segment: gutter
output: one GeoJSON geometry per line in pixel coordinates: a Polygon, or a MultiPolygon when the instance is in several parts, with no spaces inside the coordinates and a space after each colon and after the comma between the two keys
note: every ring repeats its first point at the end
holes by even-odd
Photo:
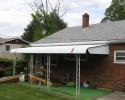
{"type": "Polygon", "coordinates": [[[99,44],[100,45],[113,44],[125,43],[125,40],[112,40],[110,41],[96,41],[82,42],[75,42],[61,43],[53,43],[39,44],[29,44],[33,47],[38,47],[51,46],[66,46],[79,45],[98,45],[99,44]]]}

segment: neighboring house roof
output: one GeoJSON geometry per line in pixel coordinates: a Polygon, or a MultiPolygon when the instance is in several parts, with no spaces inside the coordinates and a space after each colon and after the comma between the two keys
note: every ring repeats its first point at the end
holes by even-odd
{"type": "Polygon", "coordinates": [[[38,44],[43,43],[41,44],[48,43],[62,43],[73,42],[77,42],[94,41],[103,41],[114,40],[118,40],[125,39],[125,20],[120,20],[122,21],[118,21],[103,23],[95,24],[88,26],[90,27],[82,28],[82,26],[73,27],[69,27],[62,30],[51,35],[47,37],[37,41],[32,44],[38,44]]]}
{"type": "Polygon", "coordinates": [[[12,40],[12,38],[7,38],[9,39],[4,38],[0,38],[0,43],[6,43],[4,42],[12,40]]]}
{"type": "Polygon", "coordinates": [[[20,40],[28,44],[30,43],[26,41],[18,38],[0,38],[0,43],[5,43],[10,41],[19,39],[20,40]]]}

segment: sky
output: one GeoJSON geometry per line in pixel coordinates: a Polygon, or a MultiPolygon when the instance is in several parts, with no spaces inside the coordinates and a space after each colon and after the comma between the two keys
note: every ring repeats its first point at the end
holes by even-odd
{"type": "MultiPolygon", "coordinates": [[[[32,20],[31,13],[35,13],[34,12],[29,6],[26,2],[31,3],[34,1],[32,0],[1,0],[0,5],[0,37],[7,38],[19,37],[23,34],[24,30],[30,22],[32,20]]],[[[68,7],[68,12],[61,18],[66,22],[68,23],[68,27],[79,26],[83,25],[82,24],[82,16],[84,13],[88,13],[90,17],[89,23],[91,24],[95,24],[100,23],[101,20],[104,16],[104,12],[105,14],[106,8],[107,8],[111,5],[111,1],[113,0],[63,0],[60,11],[60,15],[64,13],[64,7],[68,7]]],[[[49,0],[52,1],[54,0],[49,0]]],[[[42,0],[44,1],[46,0],[42,0]]]]}

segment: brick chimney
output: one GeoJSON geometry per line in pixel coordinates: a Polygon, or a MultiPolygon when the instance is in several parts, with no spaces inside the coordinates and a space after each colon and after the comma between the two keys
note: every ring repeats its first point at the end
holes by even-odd
{"type": "Polygon", "coordinates": [[[83,17],[82,26],[82,28],[85,28],[89,26],[89,16],[86,12],[82,17],[83,17]]]}

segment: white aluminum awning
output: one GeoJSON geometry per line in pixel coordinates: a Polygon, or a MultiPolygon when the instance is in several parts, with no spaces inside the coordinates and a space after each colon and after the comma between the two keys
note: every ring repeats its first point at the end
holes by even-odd
{"type": "MultiPolygon", "coordinates": [[[[47,55],[47,87],[49,87],[48,82],[49,84],[50,78],[50,54],[54,54],[52,53],[59,54],[76,54],[76,94],[79,95],[80,93],[80,54],[86,54],[87,50],[90,54],[109,54],[109,46],[107,45],[75,45],[77,46],[71,45],[73,46],[56,46],[40,47],[35,47],[21,48],[13,49],[9,52],[14,53],[30,53],[32,54],[31,59],[30,68],[30,72],[31,76],[32,76],[33,73],[33,53],[46,53],[47,55]]],[[[30,78],[30,82],[32,78],[33,77],[31,77],[30,78]]]]}
{"type": "Polygon", "coordinates": [[[45,53],[49,54],[50,52],[50,54],[54,53],[57,54],[62,53],[63,55],[63,53],[67,54],[65,53],[69,54],[67,53],[80,54],[85,54],[88,49],[88,52],[91,54],[109,54],[109,46],[107,45],[78,45],[74,46],[56,46],[42,47],[33,47],[21,48],[13,49],[9,52],[12,53],[45,53]]]}

